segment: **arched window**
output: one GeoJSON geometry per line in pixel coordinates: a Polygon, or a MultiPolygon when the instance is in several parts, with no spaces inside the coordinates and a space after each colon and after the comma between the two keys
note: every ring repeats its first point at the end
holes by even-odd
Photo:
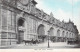
{"type": "Polygon", "coordinates": [[[60,30],[58,28],[57,32],[57,36],[60,37],[60,30]]]}
{"type": "Polygon", "coordinates": [[[21,17],[18,21],[18,26],[24,26],[24,19],[22,18],[21,17]]]}
{"type": "Polygon", "coordinates": [[[41,26],[40,24],[37,30],[38,35],[45,35],[44,25],[41,24],[41,26]]]}
{"type": "Polygon", "coordinates": [[[72,33],[72,38],[74,38],[74,35],[72,33]]]}
{"type": "Polygon", "coordinates": [[[65,36],[65,32],[63,30],[62,35],[63,38],[65,36]]]}
{"type": "Polygon", "coordinates": [[[71,38],[71,32],[69,35],[70,37],[68,38],[71,38]]]}
{"type": "Polygon", "coordinates": [[[64,36],[68,38],[68,32],[66,32],[66,36],[64,36]]]}
{"type": "Polygon", "coordinates": [[[49,35],[53,36],[54,34],[54,30],[51,26],[49,35]]]}

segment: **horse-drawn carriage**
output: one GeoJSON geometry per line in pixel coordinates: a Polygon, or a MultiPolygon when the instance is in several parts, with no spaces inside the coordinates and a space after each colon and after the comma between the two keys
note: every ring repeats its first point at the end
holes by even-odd
{"type": "Polygon", "coordinates": [[[31,44],[37,44],[38,42],[38,40],[32,40],[34,39],[30,40],[23,40],[23,41],[25,44],[26,46],[26,43],[31,44]]]}
{"type": "Polygon", "coordinates": [[[79,44],[79,41],[77,40],[75,41],[68,41],[67,44],[79,44]]]}

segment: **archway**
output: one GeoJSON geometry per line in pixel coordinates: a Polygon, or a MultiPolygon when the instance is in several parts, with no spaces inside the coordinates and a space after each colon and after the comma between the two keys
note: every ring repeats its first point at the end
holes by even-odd
{"type": "Polygon", "coordinates": [[[55,41],[54,32],[54,28],[51,27],[49,31],[50,40],[54,42],[55,41]]]}
{"type": "Polygon", "coordinates": [[[43,42],[44,40],[46,36],[45,37],[45,32],[44,25],[40,24],[38,27],[37,31],[38,35],[38,39],[41,39],[43,42]]]}
{"type": "Polygon", "coordinates": [[[62,34],[62,42],[66,41],[65,40],[65,31],[63,31],[62,34]]]}
{"type": "Polygon", "coordinates": [[[24,32],[25,26],[25,22],[24,18],[19,18],[18,23],[18,43],[22,43],[22,42],[24,39],[24,32]]]}
{"type": "Polygon", "coordinates": [[[68,41],[68,32],[66,32],[66,41],[68,41]]]}
{"type": "Polygon", "coordinates": [[[54,32],[52,26],[50,29],[49,35],[52,36],[54,35],[54,32]]]}
{"type": "Polygon", "coordinates": [[[71,41],[71,32],[69,35],[69,41],[71,41]]]}
{"type": "Polygon", "coordinates": [[[57,36],[60,37],[60,30],[57,31],[57,36]]]}
{"type": "Polygon", "coordinates": [[[57,31],[57,37],[56,38],[58,39],[56,39],[59,43],[61,41],[60,32],[59,28],[57,31]]]}

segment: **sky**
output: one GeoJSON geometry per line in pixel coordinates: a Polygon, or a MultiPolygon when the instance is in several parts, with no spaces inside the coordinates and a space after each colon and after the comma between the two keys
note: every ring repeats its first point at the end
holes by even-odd
{"type": "Polygon", "coordinates": [[[80,0],[34,0],[37,1],[38,5],[37,3],[36,7],[42,10],[48,14],[50,14],[52,12],[54,17],[57,19],[61,21],[64,20],[66,22],[70,21],[69,20],[70,18],[72,22],[73,21],[75,25],[76,25],[80,35],[80,0]]]}

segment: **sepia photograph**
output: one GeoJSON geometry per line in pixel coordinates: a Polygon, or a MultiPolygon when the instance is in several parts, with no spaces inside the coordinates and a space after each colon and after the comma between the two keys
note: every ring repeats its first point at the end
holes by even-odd
{"type": "Polygon", "coordinates": [[[54,49],[58,48],[57,49],[61,48],[62,49],[80,48],[80,0],[0,0],[0,49],[47,49],[49,48],[54,49]]]}

